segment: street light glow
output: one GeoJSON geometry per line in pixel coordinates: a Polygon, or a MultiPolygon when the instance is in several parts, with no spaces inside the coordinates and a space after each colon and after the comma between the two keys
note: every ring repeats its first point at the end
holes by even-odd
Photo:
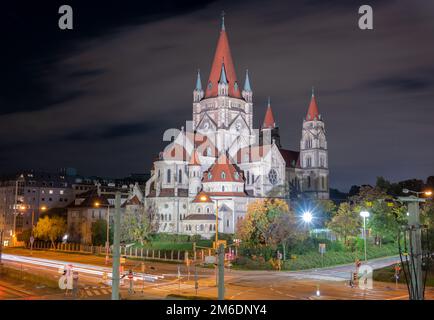
{"type": "Polygon", "coordinates": [[[425,192],[426,197],[427,196],[431,196],[432,195],[432,191],[430,190],[426,191],[425,192]]]}
{"type": "Polygon", "coordinates": [[[364,218],[368,218],[370,215],[371,214],[367,211],[362,211],[360,212],[360,216],[362,216],[364,218]]]}
{"type": "Polygon", "coordinates": [[[309,211],[305,211],[304,213],[303,211],[302,217],[303,221],[307,223],[311,223],[313,219],[313,216],[311,212],[309,211]]]}
{"type": "Polygon", "coordinates": [[[94,204],[95,207],[99,207],[100,205],[100,204],[97,200],[94,204]]]}

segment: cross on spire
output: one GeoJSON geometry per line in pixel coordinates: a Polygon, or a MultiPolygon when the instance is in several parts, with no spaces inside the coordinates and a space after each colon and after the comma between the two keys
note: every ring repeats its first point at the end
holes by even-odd
{"type": "Polygon", "coordinates": [[[221,16],[222,21],[221,26],[221,30],[225,30],[225,26],[224,21],[225,17],[224,19],[225,15],[225,13],[226,12],[222,11],[221,16]]]}

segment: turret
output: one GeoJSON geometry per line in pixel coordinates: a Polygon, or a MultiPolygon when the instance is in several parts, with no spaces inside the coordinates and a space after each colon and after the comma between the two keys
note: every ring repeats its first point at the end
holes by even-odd
{"type": "Polygon", "coordinates": [[[245,102],[252,102],[252,92],[250,84],[248,70],[246,70],[246,73],[244,87],[242,93],[243,98],[247,101],[245,102]]]}
{"type": "Polygon", "coordinates": [[[193,92],[193,98],[194,102],[198,102],[202,99],[204,95],[204,90],[203,92],[202,86],[200,74],[200,70],[198,70],[197,75],[197,79],[195,88],[193,92]]]}
{"type": "Polygon", "coordinates": [[[225,70],[224,62],[222,62],[220,77],[220,78],[218,82],[218,95],[221,96],[227,96],[228,94],[228,83],[225,70]]]}

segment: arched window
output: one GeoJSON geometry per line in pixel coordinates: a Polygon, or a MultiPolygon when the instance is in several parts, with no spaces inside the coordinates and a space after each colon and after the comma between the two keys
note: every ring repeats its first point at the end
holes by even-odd
{"type": "Polygon", "coordinates": [[[171,214],[169,214],[169,221],[171,221],[171,214]]]}
{"type": "Polygon", "coordinates": [[[208,178],[209,180],[212,179],[212,176],[211,172],[208,172],[208,178]]]}
{"type": "Polygon", "coordinates": [[[311,177],[309,176],[308,175],[307,180],[308,188],[311,188],[311,177]]]}
{"type": "Polygon", "coordinates": [[[247,178],[247,184],[250,184],[250,174],[248,170],[246,174],[247,178]]]}
{"type": "Polygon", "coordinates": [[[223,185],[222,187],[222,192],[226,191],[225,190],[225,187],[223,185]]]}
{"type": "Polygon", "coordinates": [[[226,178],[226,175],[224,171],[222,171],[221,174],[221,178],[224,179],[226,178]]]}
{"type": "Polygon", "coordinates": [[[206,209],[207,214],[208,213],[210,213],[210,208],[208,206],[206,209]]]}
{"type": "Polygon", "coordinates": [[[164,221],[164,216],[165,215],[161,214],[161,220],[164,221]]]}
{"type": "Polygon", "coordinates": [[[227,227],[229,227],[229,219],[227,219],[227,227]]]}
{"type": "Polygon", "coordinates": [[[178,172],[178,182],[181,183],[182,183],[182,172],[181,168],[178,172]]]}
{"type": "Polygon", "coordinates": [[[167,183],[170,183],[171,181],[171,169],[168,169],[167,172],[167,183]]]}
{"type": "Polygon", "coordinates": [[[311,167],[311,157],[306,157],[306,167],[311,167]]]}
{"type": "Polygon", "coordinates": [[[199,206],[197,209],[198,214],[199,213],[201,212],[201,208],[199,206]]]}
{"type": "Polygon", "coordinates": [[[202,223],[200,226],[200,231],[204,231],[204,226],[202,223]]]}
{"type": "Polygon", "coordinates": [[[255,177],[254,174],[252,174],[252,178],[251,182],[253,185],[255,181],[255,177]]]}

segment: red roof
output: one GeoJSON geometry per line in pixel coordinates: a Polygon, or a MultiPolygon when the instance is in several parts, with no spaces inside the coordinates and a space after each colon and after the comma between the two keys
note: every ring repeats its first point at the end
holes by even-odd
{"type": "Polygon", "coordinates": [[[316,101],[314,94],[312,94],[312,95],[308,111],[306,116],[306,120],[308,121],[319,120],[319,113],[316,101]]]}
{"type": "Polygon", "coordinates": [[[200,165],[199,156],[196,150],[194,150],[191,158],[190,161],[189,165],[196,166],[200,165]]]}
{"type": "Polygon", "coordinates": [[[211,196],[217,196],[215,197],[222,196],[228,196],[239,197],[243,197],[247,196],[246,192],[242,191],[244,192],[209,192],[208,194],[211,196]]]}
{"type": "Polygon", "coordinates": [[[266,113],[263,124],[263,128],[271,129],[275,127],[275,122],[271,107],[272,106],[268,105],[266,113]]]}
{"type": "Polygon", "coordinates": [[[166,150],[160,153],[160,160],[170,160],[187,161],[187,152],[183,146],[176,143],[172,143],[172,145],[168,146],[166,150]]]}
{"type": "Polygon", "coordinates": [[[238,84],[231,54],[227,35],[225,29],[221,29],[219,37],[208,82],[206,88],[205,94],[205,98],[214,97],[218,95],[218,83],[219,81],[223,62],[225,68],[227,83],[228,81],[228,95],[237,98],[241,98],[240,88],[238,84]],[[235,87],[235,82],[237,84],[235,87]]]}
{"type": "Polygon", "coordinates": [[[299,152],[297,151],[288,150],[284,149],[279,149],[280,152],[285,161],[286,165],[286,167],[291,168],[300,167],[299,152]]]}
{"type": "Polygon", "coordinates": [[[243,182],[243,178],[242,175],[229,160],[225,154],[222,154],[211,167],[207,172],[204,172],[203,182],[243,182]]]}

